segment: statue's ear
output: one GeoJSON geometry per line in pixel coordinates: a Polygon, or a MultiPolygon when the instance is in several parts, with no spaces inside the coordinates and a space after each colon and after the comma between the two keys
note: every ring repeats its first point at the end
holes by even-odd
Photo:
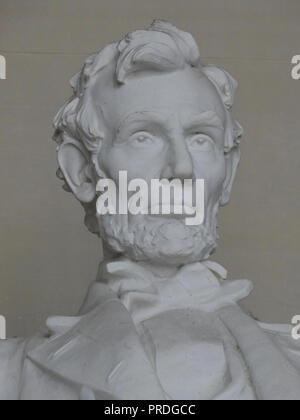
{"type": "MultiPolygon", "coordinates": [[[[230,118],[229,121],[230,126],[227,127],[228,133],[226,134],[225,145],[226,173],[226,178],[223,187],[222,195],[220,204],[225,205],[229,202],[233,184],[240,159],[240,149],[238,140],[242,135],[243,131],[241,126],[230,118]]],[[[212,65],[207,65],[202,68],[203,72],[216,88],[223,102],[229,116],[230,115],[230,111],[234,103],[234,99],[238,84],[234,78],[227,72],[225,70],[212,65]]]]}
{"type": "Polygon", "coordinates": [[[232,188],[235,178],[237,170],[240,160],[240,149],[238,145],[237,146],[232,148],[229,152],[225,154],[226,166],[226,178],[223,185],[223,189],[220,204],[222,206],[224,206],[229,202],[231,194],[232,188]]]}
{"type": "Polygon", "coordinates": [[[88,154],[84,147],[78,142],[72,140],[68,140],[60,146],[58,153],[58,159],[60,168],[69,187],[80,202],[85,203],[89,203],[93,201],[96,195],[96,182],[93,175],[88,154]]]}

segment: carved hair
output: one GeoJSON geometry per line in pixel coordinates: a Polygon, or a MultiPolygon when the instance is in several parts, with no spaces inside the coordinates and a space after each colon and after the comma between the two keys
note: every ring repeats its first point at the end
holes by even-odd
{"type": "MultiPolygon", "coordinates": [[[[131,73],[145,70],[150,71],[169,72],[181,69],[187,65],[199,69],[215,86],[223,102],[227,117],[227,128],[225,136],[224,154],[239,146],[239,140],[243,132],[242,128],[239,123],[233,120],[231,114],[237,83],[226,71],[211,65],[203,66],[200,61],[200,55],[198,47],[192,35],[178,29],[170,23],[156,19],[148,29],[135,31],[129,34],[118,43],[110,44],[101,51],[89,57],[86,61],[82,70],[71,79],[70,83],[73,90],[73,94],[69,101],[60,109],[54,120],[55,132],[53,138],[57,144],[58,151],[63,143],[70,140],[83,146],[90,157],[91,164],[96,162],[95,157],[99,154],[103,138],[101,121],[92,103],[89,88],[92,88],[92,83],[97,77],[101,77],[101,71],[111,63],[115,64],[115,78],[117,83],[124,84],[131,73]]],[[[82,203],[86,213],[85,222],[89,230],[94,233],[98,233],[98,229],[95,215],[96,209],[95,200],[91,203],[82,203]]],[[[57,176],[64,181],[64,190],[72,192],[61,170],[57,170],[57,176]]]]}

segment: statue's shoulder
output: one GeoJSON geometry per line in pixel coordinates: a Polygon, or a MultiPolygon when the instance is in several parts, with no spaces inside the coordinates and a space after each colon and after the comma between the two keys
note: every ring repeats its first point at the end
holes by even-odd
{"type": "Polygon", "coordinates": [[[27,349],[36,345],[40,342],[40,338],[33,338],[29,339],[14,339],[0,340],[0,400],[14,400],[18,399],[20,384],[24,361],[27,349]]]}
{"type": "Polygon", "coordinates": [[[265,332],[268,336],[285,355],[294,367],[298,369],[300,374],[300,339],[297,340],[293,338],[292,331],[293,326],[282,324],[271,324],[259,323],[260,326],[265,332]]]}
{"type": "Polygon", "coordinates": [[[9,339],[7,340],[1,340],[0,343],[0,400],[7,400],[16,399],[18,394],[18,390],[22,368],[23,358],[24,354],[24,350],[26,346],[27,341],[20,339],[9,339]]]}

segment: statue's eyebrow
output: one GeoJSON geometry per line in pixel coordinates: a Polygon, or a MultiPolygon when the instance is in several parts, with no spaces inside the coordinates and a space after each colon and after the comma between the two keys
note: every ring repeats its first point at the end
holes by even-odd
{"type": "Polygon", "coordinates": [[[158,124],[165,125],[166,123],[166,118],[162,116],[159,112],[155,111],[152,111],[145,110],[141,111],[138,111],[130,114],[125,117],[120,123],[117,129],[116,133],[119,134],[123,129],[127,129],[129,124],[140,123],[149,123],[150,121],[158,124]]]}
{"type": "Polygon", "coordinates": [[[187,132],[188,131],[192,130],[194,128],[198,128],[201,126],[216,128],[223,130],[224,130],[224,126],[223,122],[219,116],[217,115],[215,111],[209,110],[197,115],[192,116],[189,121],[185,121],[184,128],[187,132]]]}

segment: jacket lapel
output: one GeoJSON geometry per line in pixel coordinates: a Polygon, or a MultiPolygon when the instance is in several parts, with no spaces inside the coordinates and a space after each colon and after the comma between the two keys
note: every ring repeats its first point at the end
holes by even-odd
{"type": "Polygon", "coordinates": [[[52,372],[57,378],[61,378],[100,393],[106,393],[115,396],[119,399],[131,399],[133,394],[136,399],[164,399],[165,395],[159,383],[154,370],[143,348],[130,315],[118,299],[112,298],[98,305],[66,333],[54,338],[30,352],[27,356],[31,362],[37,365],[45,372],[52,372]]]}

